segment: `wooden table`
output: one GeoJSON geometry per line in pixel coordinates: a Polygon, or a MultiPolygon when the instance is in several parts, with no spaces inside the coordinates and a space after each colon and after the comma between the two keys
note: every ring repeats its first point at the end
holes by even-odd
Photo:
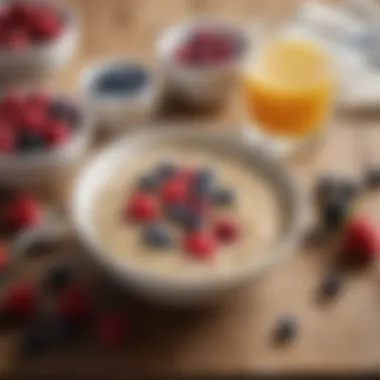
{"type": "MultiPolygon", "coordinates": [[[[116,303],[127,307],[132,318],[136,335],[125,350],[107,353],[86,336],[76,345],[49,353],[40,358],[25,360],[18,356],[19,336],[18,331],[6,330],[0,339],[0,370],[16,376],[53,379],[60,376],[66,378],[130,378],[134,375],[213,374],[252,374],[258,372],[308,372],[380,370],[380,271],[375,268],[350,276],[342,295],[336,302],[322,306],[315,300],[316,290],[333,253],[326,249],[303,249],[284,265],[278,268],[262,281],[242,290],[223,305],[208,310],[188,311],[165,310],[142,304],[112,285],[88,262],[75,243],[61,248],[47,257],[35,258],[22,267],[16,277],[39,279],[44,268],[57,257],[71,257],[82,270],[82,274],[100,296],[98,302],[107,305],[116,303]],[[301,329],[299,339],[289,347],[279,348],[272,345],[273,327],[277,317],[284,313],[294,314],[299,318],[301,329]]],[[[252,21],[255,16],[265,13],[274,20],[283,16],[295,6],[295,1],[269,0],[264,1],[238,0],[69,0],[69,4],[77,9],[83,19],[83,35],[81,47],[75,60],[55,81],[57,87],[72,90],[75,86],[79,71],[92,61],[108,55],[130,55],[154,64],[154,43],[156,38],[168,25],[179,22],[190,15],[209,14],[239,23],[252,21]]],[[[293,163],[296,175],[306,190],[311,186],[317,172],[328,169],[359,175],[363,162],[363,137],[370,133],[380,141],[380,131],[376,131],[373,120],[347,118],[338,115],[334,120],[325,142],[319,149],[293,163]]],[[[232,102],[230,107],[202,118],[238,123],[242,118],[238,107],[232,102]]],[[[380,218],[380,204],[375,195],[366,197],[357,207],[380,218]]]]}

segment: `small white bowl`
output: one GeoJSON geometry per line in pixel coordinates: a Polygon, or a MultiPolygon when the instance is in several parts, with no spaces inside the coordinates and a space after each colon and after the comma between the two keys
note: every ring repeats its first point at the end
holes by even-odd
{"type": "Polygon", "coordinates": [[[25,80],[39,78],[46,75],[50,75],[66,65],[70,61],[74,54],[78,44],[79,36],[79,22],[75,13],[70,10],[59,8],[65,19],[65,25],[61,34],[54,41],[32,45],[25,50],[20,51],[16,51],[0,49],[0,78],[6,81],[14,78],[17,80],[25,80]]]}
{"type": "Polygon", "coordinates": [[[115,58],[106,60],[84,70],[80,76],[80,91],[84,97],[88,108],[91,110],[95,117],[99,126],[112,131],[118,131],[140,123],[144,123],[151,118],[158,107],[161,98],[162,90],[162,80],[143,63],[123,58],[115,58]],[[102,74],[116,66],[125,66],[136,65],[142,67],[147,72],[149,76],[147,84],[135,93],[122,95],[102,95],[94,91],[95,84],[102,74]]]}
{"type": "MultiPolygon", "coordinates": [[[[20,187],[43,187],[51,184],[66,177],[67,173],[78,165],[84,157],[91,141],[92,133],[91,135],[93,118],[91,114],[85,110],[86,109],[76,102],[81,113],[81,119],[79,124],[75,130],[71,139],[69,142],[58,148],[40,152],[22,155],[0,155],[0,185],[20,187]]],[[[56,96],[65,99],[69,99],[66,95],[54,94],[56,96]]]]}
{"type": "Polygon", "coordinates": [[[182,25],[173,27],[166,31],[159,39],[157,43],[157,54],[167,81],[170,91],[181,96],[181,100],[196,106],[214,106],[222,104],[225,99],[230,95],[237,80],[240,65],[248,48],[249,41],[247,32],[242,29],[221,21],[211,20],[199,20],[188,22],[182,25]],[[208,66],[194,67],[183,65],[175,59],[175,53],[179,47],[183,44],[190,34],[200,28],[204,28],[227,31],[241,43],[242,47],[241,53],[237,54],[235,58],[227,62],[208,66]]]}
{"type": "Polygon", "coordinates": [[[233,134],[190,128],[186,129],[178,127],[145,131],[120,141],[107,148],[91,161],[79,177],[74,189],[71,207],[74,226],[80,238],[88,249],[90,255],[113,277],[142,296],[155,302],[179,306],[198,304],[217,301],[230,291],[250,280],[256,279],[289,254],[294,252],[300,236],[303,217],[302,201],[296,186],[289,173],[281,162],[237,133],[233,134]],[[98,239],[93,221],[92,210],[100,187],[120,161],[129,158],[132,166],[140,153],[167,143],[195,144],[206,149],[231,154],[240,159],[257,174],[257,170],[267,179],[274,190],[284,213],[284,230],[274,250],[264,255],[265,259],[251,264],[233,268],[228,272],[194,278],[183,277],[179,274],[172,277],[141,268],[126,260],[118,258],[101,245],[98,239]]]}

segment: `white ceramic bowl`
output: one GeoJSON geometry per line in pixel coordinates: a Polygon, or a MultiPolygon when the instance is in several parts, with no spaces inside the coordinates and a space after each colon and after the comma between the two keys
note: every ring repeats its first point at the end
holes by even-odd
{"type": "Polygon", "coordinates": [[[94,115],[99,126],[109,130],[118,131],[140,123],[144,123],[152,117],[158,106],[161,99],[162,89],[162,79],[142,63],[124,58],[113,58],[101,62],[84,70],[80,77],[80,91],[83,95],[87,105],[94,115]],[[94,86],[100,75],[114,66],[120,65],[135,65],[140,66],[147,70],[149,76],[148,83],[134,94],[119,95],[115,96],[100,95],[94,91],[94,86]]]}
{"type": "MultiPolygon", "coordinates": [[[[62,178],[73,168],[78,164],[85,155],[91,141],[92,124],[93,116],[82,107],[80,103],[76,103],[82,113],[81,120],[70,141],[61,147],[43,152],[20,155],[0,155],[0,185],[4,185],[20,187],[27,186],[43,186],[62,178]]],[[[55,94],[61,98],[65,98],[65,95],[55,94]]]]}
{"type": "Polygon", "coordinates": [[[74,12],[59,7],[65,19],[65,26],[58,38],[50,42],[43,43],[36,45],[32,45],[24,51],[0,50],[0,78],[9,79],[9,77],[17,79],[28,79],[50,74],[65,66],[70,60],[74,54],[78,43],[79,35],[79,22],[77,17],[74,12]]]}
{"type": "Polygon", "coordinates": [[[152,301],[174,305],[190,305],[214,301],[249,280],[256,279],[271,267],[289,254],[294,252],[299,238],[302,220],[301,199],[294,182],[283,164],[258,147],[253,145],[239,134],[226,134],[191,128],[185,129],[179,127],[174,129],[159,129],[141,132],[132,137],[122,140],[101,152],[83,171],[76,184],[71,205],[74,226],[81,239],[88,249],[90,255],[115,278],[138,294],[152,301]],[[179,274],[173,277],[167,276],[137,267],[126,260],[117,259],[99,243],[92,218],[92,207],[97,197],[100,185],[106,181],[116,164],[129,157],[132,165],[141,153],[161,144],[178,143],[202,145],[205,149],[223,151],[247,162],[254,172],[260,171],[273,187],[284,213],[284,231],[275,248],[265,256],[264,260],[232,269],[228,272],[197,278],[184,278],[179,274]]]}
{"type": "Polygon", "coordinates": [[[157,43],[157,54],[171,92],[179,95],[182,100],[192,105],[199,106],[216,106],[222,103],[231,93],[236,82],[240,65],[248,48],[248,37],[246,31],[242,29],[221,21],[211,20],[198,20],[188,22],[182,25],[173,27],[166,31],[159,39],[157,43]],[[229,62],[215,65],[198,67],[192,67],[186,66],[176,61],[174,55],[177,49],[183,44],[185,40],[192,32],[204,27],[217,30],[224,30],[230,33],[240,41],[242,45],[242,52],[229,62]]]}

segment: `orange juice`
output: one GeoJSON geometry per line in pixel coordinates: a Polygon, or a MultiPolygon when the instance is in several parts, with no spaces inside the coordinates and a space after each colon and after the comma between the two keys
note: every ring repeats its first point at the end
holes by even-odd
{"type": "Polygon", "coordinates": [[[301,137],[318,132],[323,125],[332,107],[335,84],[335,78],[332,61],[330,56],[323,46],[311,40],[292,38],[285,38],[273,42],[264,47],[258,54],[252,64],[248,66],[244,74],[243,83],[244,96],[250,118],[257,121],[260,127],[270,134],[288,137],[301,137]]]}

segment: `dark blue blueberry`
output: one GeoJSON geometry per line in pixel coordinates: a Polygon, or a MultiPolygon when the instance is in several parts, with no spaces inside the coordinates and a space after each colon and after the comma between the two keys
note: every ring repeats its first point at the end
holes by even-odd
{"type": "Polygon", "coordinates": [[[206,221],[204,216],[196,212],[189,210],[188,211],[184,221],[184,225],[187,229],[192,230],[198,230],[202,229],[205,225],[206,221]]]}
{"type": "Polygon", "coordinates": [[[380,187],[380,167],[370,167],[366,170],[365,177],[365,183],[368,188],[373,189],[379,189],[380,187]]]}
{"type": "Polygon", "coordinates": [[[112,95],[116,95],[116,96],[133,94],[140,90],[148,83],[149,77],[148,72],[140,66],[114,66],[104,71],[98,79],[95,85],[95,89],[98,93],[112,95]]]}
{"type": "Polygon", "coordinates": [[[61,264],[63,265],[57,265],[49,269],[45,280],[45,284],[46,288],[54,292],[58,292],[62,290],[72,282],[74,278],[74,274],[72,268],[69,266],[61,264]]]}
{"type": "Polygon", "coordinates": [[[340,275],[336,273],[332,272],[326,275],[322,282],[320,292],[320,296],[325,299],[334,297],[341,291],[343,283],[340,275]]]}
{"type": "Polygon", "coordinates": [[[194,177],[193,186],[192,191],[194,196],[199,197],[209,197],[212,193],[214,185],[215,174],[213,170],[209,169],[202,169],[198,171],[194,177]]]}
{"type": "Polygon", "coordinates": [[[152,191],[156,190],[158,185],[158,181],[157,176],[156,176],[152,174],[142,176],[139,181],[138,186],[140,190],[148,191],[152,191]]]}
{"type": "Polygon", "coordinates": [[[18,143],[18,149],[21,154],[24,153],[34,153],[42,150],[46,147],[45,142],[42,136],[39,134],[29,131],[25,131],[20,135],[18,143]]]}
{"type": "Polygon", "coordinates": [[[187,217],[188,212],[187,208],[183,205],[178,204],[174,204],[168,206],[166,211],[167,215],[173,222],[177,223],[184,224],[187,217]]]}
{"type": "Polygon", "coordinates": [[[158,164],[155,170],[155,174],[159,180],[164,180],[169,178],[176,174],[177,170],[178,170],[177,166],[173,163],[169,162],[163,162],[159,164],[158,164]]]}
{"type": "Polygon", "coordinates": [[[217,188],[213,193],[212,195],[213,201],[216,205],[224,206],[228,206],[232,205],[235,201],[236,194],[233,190],[229,188],[221,187],[222,188],[217,188]]]}
{"type": "Polygon", "coordinates": [[[294,340],[297,336],[299,332],[299,324],[297,319],[293,316],[288,315],[280,317],[277,323],[275,331],[275,340],[279,343],[289,343],[294,340]]]}
{"type": "Polygon", "coordinates": [[[58,120],[62,120],[66,122],[73,127],[78,126],[80,119],[80,113],[77,107],[69,102],[65,100],[61,99],[56,99],[52,104],[50,108],[49,113],[53,118],[58,120]]]}
{"type": "Polygon", "coordinates": [[[329,231],[331,231],[339,229],[347,219],[349,215],[350,209],[350,205],[345,198],[336,198],[328,200],[323,209],[322,214],[322,221],[325,228],[329,231]]]}
{"type": "Polygon", "coordinates": [[[167,229],[165,225],[156,223],[158,224],[153,224],[143,227],[143,239],[145,243],[149,245],[159,249],[168,248],[172,245],[172,237],[169,230],[167,229]]]}

